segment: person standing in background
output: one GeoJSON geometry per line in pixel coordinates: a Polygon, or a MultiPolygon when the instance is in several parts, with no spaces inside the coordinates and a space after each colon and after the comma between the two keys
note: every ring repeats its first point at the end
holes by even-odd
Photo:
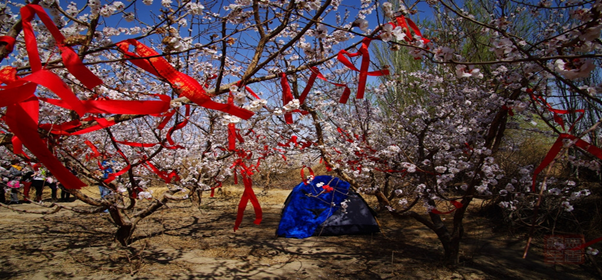
{"type": "Polygon", "coordinates": [[[0,186],[0,203],[6,203],[6,199],[5,195],[6,193],[5,189],[6,185],[9,181],[9,171],[8,169],[10,168],[8,164],[4,163],[0,168],[0,179],[1,177],[0,186]]]}
{"type": "Polygon", "coordinates": [[[57,188],[58,190],[57,181],[55,177],[49,172],[48,171],[46,178],[46,183],[45,183],[51,190],[51,198],[52,202],[56,202],[57,198],[57,188]]]}
{"type": "MultiPolygon", "coordinates": [[[[61,190],[61,199],[58,201],[65,202],[69,202],[71,193],[59,182],[58,181],[58,185],[61,190]]],[[[67,166],[67,168],[73,175],[77,176],[77,171],[75,171],[75,169],[70,166],[67,166]]]]}
{"type": "Polygon", "coordinates": [[[46,171],[44,167],[39,167],[37,171],[34,172],[33,176],[33,180],[31,186],[35,188],[36,192],[36,197],[35,201],[37,202],[41,202],[42,200],[43,188],[45,183],[46,177],[46,171]]]}
{"type": "MultiPolygon", "coordinates": [[[[105,155],[101,164],[101,168],[103,172],[102,178],[104,180],[108,179],[110,175],[114,172],[113,167],[113,163],[116,163],[112,160],[109,160],[105,155]]],[[[102,185],[99,184],[99,189],[101,198],[104,198],[111,193],[111,190],[102,185]]]]}

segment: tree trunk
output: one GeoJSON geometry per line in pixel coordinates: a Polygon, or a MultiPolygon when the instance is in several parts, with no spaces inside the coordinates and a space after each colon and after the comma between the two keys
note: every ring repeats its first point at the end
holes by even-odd
{"type": "MultiPolygon", "coordinates": [[[[431,213],[430,212],[431,220],[434,226],[433,228],[439,239],[443,247],[444,251],[444,261],[446,265],[455,266],[459,264],[459,254],[460,242],[463,236],[464,231],[463,230],[462,219],[458,220],[454,219],[454,229],[451,233],[447,227],[442,221],[439,215],[431,213]]],[[[459,215],[463,217],[463,213],[459,215]]]]}
{"type": "Polygon", "coordinates": [[[119,226],[115,234],[115,239],[123,246],[129,246],[135,227],[135,225],[131,224],[126,224],[128,225],[123,225],[119,226]]]}
{"type": "Polygon", "coordinates": [[[444,263],[447,265],[455,266],[459,264],[459,253],[460,243],[461,237],[452,237],[448,234],[445,238],[438,237],[443,246],[444,250],[444,263]]]}
{"type": "Polygon", "coordinates": [[[115,208],[109,208],[109,212],[113,221],[118,228],[115,234],[115,239],[123,246],[127,246],[131,243],[131,238],[135,229],[136,222],[133,222],[129,219],[120,213],[120,210],[115,208]]]}

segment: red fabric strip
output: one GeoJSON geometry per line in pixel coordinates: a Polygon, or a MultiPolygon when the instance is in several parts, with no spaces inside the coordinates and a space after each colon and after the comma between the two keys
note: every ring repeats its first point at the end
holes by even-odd
{"type": "Polygon", "coordinates": [[[306,186],[308,183],[308,179],[305,177],[304,170],[306,167],[309,170],[310,174],[310,176],[314,177],[314,173],[312,169],[310,167],[304,166],[303,166],[300,171],[300,174],[303,182],[306,186]]]}
{"type": "Polygon", "coordinates": [[[166,114],[164,119],[162,121],[157,127],[157,129],[162,130],[171,119],[176,112],[176,110],[171,110],[166,114]]]}
{"type": "Polygon", "coordinates": [[[23,145],[21,141],[20,141],[18,137],[13,135],[13,136],[11,139],[11,141],[13,146],[13,150],[14,154],[21,154],[26,155],[23,151],[22,147],[23,145]]]}
{"type": "Polygon", "coordinates": [[[33,96],[38,85],[24,81],[17,81],[12,83],[5,87],[0,87],[1,91],[0,92],[0,107],[4,107],[18,103],[27,99],[33,96]]]}
{"type": "Polygon", "coordinates": [[[313,84],[314,84],[319,72],[317,68],[315,67],[311,67],[312,73],[306,85],[306,86],[299,99],[299,103],[302,104],[304,104],[304,102],[309,92],[313,86],[313,84]]]}
{"type": "Polygon", "coordinates": [[[67,189],[78,189],[86,185],[70,172],[46,147],[46,145],[39,136],[37,129],[39,114],[39,102],[34,96],[26,101],[13,105],[7,107],[4,119],[11,130],[36,157],[67,189]]]}
{"type": "Polygon", "coordinates": [[[460,202],[453,200],[448,201],[454,206],[454,209],[451,210],[446,212],[442,212],[436,209],[432,209],[431,212],[432,213],[442,215],[449,214],[455,211],[455,210],[463,207],[463,203],[462,205],[460,202]]]}
{"type": "Polygon", "coordinates": [[[53,134],[58,135],[71,135],[70,131],[77,128],[81,126],[81,123],[79,119],[78,119],[71,121],[60,124],[53,124],[47,123],[39,124],[38,127],[42,129],[46,130],[53,134]]]}
{"type": "Polygon", "coordinates": [[[145,164],[156,174],[162,179],[163,179],[165,183],[172,183],[173,181],[174,180],[179,182],[180,178],[175,170],[174,170],[169,173],[160,170],[156,167],[149,161],[146,161],[145,164]]]}
{"type": "Polygon", "coordinates": [[[117,143],[133,147],[152,147],[158,145],[162,144],[160,143],[143,143],[137,142],[123,141],[119,141],[113,138],[113,140],[117,143]]]}
{"type": "MultiPolygon", "coordinates": [[[[148,115],[164,113],[170,109],[170,98],[166,95],[161,96],[162,101],[149,100],[145,101],[133,100],[94,100],[82,101],[82,104],[87,112],[93,114],[135,114],[148,115]]],[[[60,107],[73,110],[73,107],[63,99],[63,100],[44,98],[40,98],[41,100],[60,107]]]]}
{"type": "Polygon", "coordinates": [[[160,78],[167,80],[176,91],[181,95],[186,97],[193,102],[203,107],[224,112],[241,118],[246,120],[255,114],[248,110],[236,106],[232,104],[224,104],[213,101],[209,95],[207,95],[201,84],[190,76],[176,70],[169,62],[159,55],[156,51],[133,39],[128,39],[117,43],[119,50],[135,65],[160,78]],[[128,51],[129,46],[134,46],[136,53],[128,51]],[[146,58],[144,59],[135,59],[137,58],[146,58]]]}
{"type": "MultiPolygon", "coordinates": [[[[341,97],[339,102],[344,104],[345,103],[346,103],[350,95],[350,90],[348,86],[346,84],[336,83],[330,81],[319,72],[318,68],[314,67],[310,68],[312,72],[312,76],[315,74],[317,78],[332,84],[338,87],[343,87],[344,91],[341,97]]],[[[311,76],[310,79],[311,81],[311,76]]],[[[307,86],[306,89],[307,91],[307,86]]]]}
{"type": "Polygon", "coordinates": [[[228,126],[228,144],[229,142],[228,150],[233,151],[237,150],[236,149],[236,131],[235,124],[233,123],[229,123],[228,126]]]}
{"type": "Polygon", "coordinates": [[[220,182],[218,181],[216,186],[212,187],[211,186],[211,190],[210,197],[214,197],[214,195],[215,189],[223,187],[222,186],[222,182],[220,182]]]}
{"type": "Polygon", "coordinates": [[[70,134],[71,135],[80,135],[94,131],[98,130],[115,125],[116,124],[115,120],[110,120],[110,121],[105,118],[97,118],[99,119],[94,119],[97,123],[96,125],[85,128],[86,129],[79,130],[70,134]]]}
{"type": "MultiPolygon", "coordinates": [[[[283,97],[283,106],[287,105],[287,104],[293,100],[293,97],[290,86],[286,77],[286,73],[281,73],[281,84],[283,92],[282,99],[283,97]]],[[[291,112],[287,112],[283,115],[285,115],[285,120],[287,124],[292,124],[294,123],[291,112]]]]}
{"type": "Polygon", "coordinates": [[[244,192],[239,203],[238,209],[237,216],[234,227],[234,232],[238,229],[242,221],[244,214],[245,209],[249,201],[251,201],[253,207],[255,212],[255,217],[254,223],[258,225],[262,222],[262,209],[252,188],[252,182],[251,178],[244,173],[241,172],[242,177],[245,188],[244,192]]]}
{"type": "Polygon", "coordinates": [[[15,38],[14,38],[10,36],[0,36],[0,42],[2,42],[6,44],[6,46],[5,47],[8,52],[7,55],[13,51],[15,42],[15,38]]]}
{"type": "Polygon", "coordinates": [[[169,129],[166,136],[167,140],[170,145],[174,145],[175,143],[172,138],[171,135],[177,130],[179,130],[186,126],[188,122],[188,119],[190,115],[190,105],[186,104],[188,105],[185,105],[186,110],[185,117],[183,121],[175,125],[169,129]]]}
{"type": "MultiPolygon", "coordinates": [[[[89,146],[93,153],[93,157],[100,157],[101,155],[96,147],[91,141],[87,140],[85,140],[85,144],[88,146],[89,146]]],[[[102,170],[102,166],[99,164],[101,167],[102,170]]]]}
{"type": "MultiPolygon", "coordinates": [[[[372,39],[366,37],[363,39],[362,44],[358,52],[354,53],[350,53],[344,49],[340,51],[337,56],[337,59],[347,67],[352,70],[359,72],[359,79],[357,92],[356,97],[358,99],[362,99],[364,95],[367,80],[367,76],[378,76],[389,75],[389,71],[386,69],[378,71],[368,72],[369,67],[370,63],[370,55],[368,49],[372,39]],[[357,69],[349,60],[345,55],[349,57],[362,56],[362,60],[361,64],[360,69],[357,69]]],[[[341,96],[341,103],[346,103],[348,97],[341,96]]]]}
{"type": "Polygon", "coordinates": [[[109,183],[116,179],[119,176],[123,174],[128,171],[131,167],[131,166],[129,163],[126,167],[118,172],[109,174],[108,178],[103,181],[104,182],[108,184],[109,183]]]}
{"type": "Polygon", "coordinates": [[[566,249],[569,250],[580,250],[585,248],[598,242],[602,241],[602,237],[600,237],[585,243],[580,246],[574,248],[566,249]]]}
{"type": "Polygon", "coordinates": [[[68,85],[67,85],[55,74],[49,71],[44,69],[40,69],[25,77],[21,78],[21,80],[29,81],[43,86],[47,88],[59,96],[65,104],[69,104],[69,109],[76,111],[82,117],[87,111],[80,99],[72,92],[68,85]]]}
{"type": "Polygon", "coordinates": [[[535,187],[536,179],[537,175],[555,159],[557,155],[563,147],[563,140],[568,139],[576,141],[574,145],[584,150],[602,160],[602,149],[590,144],[587,142],[572,135],[563,133],[559,135],[558,139],[556,141],[548,152],[541,164],[535,169],[533,177],[532,191],[535,192],[535,187]]]}
{"type": "Polygon", "coordinates": [[[79,57],[71,47],[64,45],[65,38],[57,27],[41,6],[30,4],[21,8],[22,23],[25,41],[31,67],[33,72],[43,69],[39,57],[35,35],[31,23],[36,13],[40,19],[54,38],[60,51],[64,64],[68,71],[80,81],[88,88],[91,89],[98,85],[102,84],[102,80],[84,66],[79,57]]]}
{"type": "Polygon", "coordinates": [[[296,148],[299,144],[298,141],[297,143],[298,137],[295,135],[294,135],[287,141],[289,142],[283,143],[279,143],[276,145],[283,147],[290,147],[290,143],[293,143],[296,148]]]}

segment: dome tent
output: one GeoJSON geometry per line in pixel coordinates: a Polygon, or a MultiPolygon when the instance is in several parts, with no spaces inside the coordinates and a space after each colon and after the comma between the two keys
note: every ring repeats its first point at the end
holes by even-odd
{"type": "Polygon", "coordinates": [[[276,232],[277,236],[287,237],[304,238],[314,235],[338,235],[367,234],[379,232],[379,227],[372,210],[358,194],[349,189],[350,183],[331,176],[317,176],[310,182],[302,182],[294,188],[285,203],[280,224],[276,232]]]}

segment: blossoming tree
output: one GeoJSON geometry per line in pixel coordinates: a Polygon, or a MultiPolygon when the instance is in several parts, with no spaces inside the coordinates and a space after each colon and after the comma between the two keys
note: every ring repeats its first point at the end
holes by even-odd
{"type": "MultiPolygon", "coordinates": [[[[319,158],[357,189],[375,196],[394,215],[411,215],[437,233],[449,262],[457,263],[465,211],[473,198],[496,199],[507,209],[550,193],[532,180],[557,156],[555,148],[538,168],[520,168],[517,176],[497,164],[504,136],[514,117],[531,118],[535,112],[559,136],[560,149],[572,147],[601,158],[596,142],[599,120],[572,130],[561,121],[562,116],[574,114],[599,114],[600,99],[595,85],[588,80],[599,60],[600,10],[597,2],[574,1],[556,6],[550,3],[487,3],[480,11],[445,1],[430,1],[418,7],[431,10],[435,24],[420,26],[411,20],[419,2],[394,4],[366,0],[348,5],[341,1],[233,1],[223,7],[211,1],[108,1],[91,0],[84,6],[48,0],[26,5],[10,2],[3,6],[0,53],[2,59],[2,158],[17,158],[44,165],[79,199],[90,205],[89,214],[107,209],[118,228],[116,239],[127,246],[137,223],[171,200],[181,200],[218,187],[228,176],[245,184],[234,229],[240,225],[246,204],[253,203],[256,223],[261,222],[261,210],[252,188],[251,174],[271,169],[293,156],[309,167],[319,158]],[[378,41],[404,53],[406,64],[394,63],[395,54],[384,54],[384,65],[376,65],[373,50],[378,41]],[[563,97],[591,104],[587,112],[579,108],[557,107],[553,98],[561,87],[571,93],[563,97]],[[104,184],[115,194],[102,199],[86,196],[77,189],[88,184],[104,184]],[[160,194],[147,192],[148,177],[160,178],[170,187],[160,194]],[[106,168],[99,160],[110,156],[115,173],[103,179],[95,171],[106,168]],[[519,24],[526,14],[550,21],[545,27],[519,24]],[[64,164],[81,169],[85,183],[65,170],[64,164]],[[453,215],[452,225],[446,225],[442,215],[453,215]],[[420,203],[427,211],[425,216],[413,208],[420,203]],[[399,67],[412,64],[411,70],[399,67]]],[[[600,167],[598,159],[587,164],[600,167]]],[[[70,207],[52,204],[53,209],[70,207]]]]}

